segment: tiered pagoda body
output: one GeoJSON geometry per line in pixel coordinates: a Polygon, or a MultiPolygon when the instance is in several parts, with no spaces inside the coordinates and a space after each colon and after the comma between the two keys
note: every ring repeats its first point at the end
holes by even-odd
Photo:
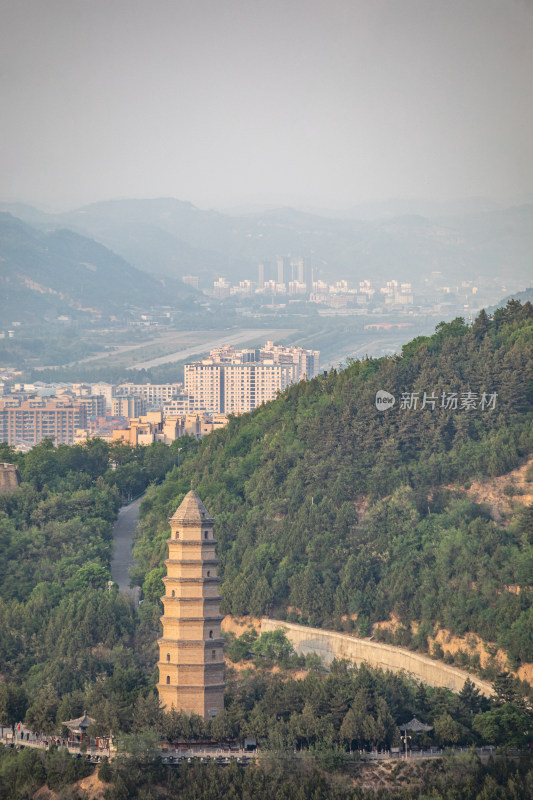
{"type": "Polygon", "coordinates": [[[221,623],[219,585],[221,579],[217,575],[217,560],[215,555],[214,520],[194,491],[190,491],[170,520],[171,536],[168,541],[169,557],[166,561],[167,575],[163,580],[165,587],[162,637],[158,641],[160,651],[158,692],[161,702],[166,709],[182,710],[189,714],[193,712],[207,718],[214,717],[224,706],[224,676],[223,643],[220,631],[221,623]]]}

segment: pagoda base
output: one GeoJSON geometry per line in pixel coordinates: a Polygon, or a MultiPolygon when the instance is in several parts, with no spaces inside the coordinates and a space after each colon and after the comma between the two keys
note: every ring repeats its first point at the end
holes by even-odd
{"type": "Polygon", "coordinates": [[[193,686],[179,687],[162,684],[157,685],[160,700],[166,711],[175,710],[184,712],[189,715],[193,713],[208,719],[213,717],[224,708],[224,695],[225,683],[209,686],[193,686]]]}

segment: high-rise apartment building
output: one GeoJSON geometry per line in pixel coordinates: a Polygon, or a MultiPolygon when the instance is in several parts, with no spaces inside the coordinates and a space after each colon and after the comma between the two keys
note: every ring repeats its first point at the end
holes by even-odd
{"type": "Polygon", "coordinates": [[[277,257],[277,284],[285,284],[285,259],[282,257],[277,257]]]}
{"type": "Polygon", "coordinates": [[[307,379],[311,379],[319,374],[319,363],[320,351],[314,350],[310,350],[299,347],[288,347],[281,345],[277,345],[272,341],[267,341],[264,347],[259,351],[261,360],[264,361],[272,359],[276,363],[282,364],[289,363],[293,364],[297,366],[297,376],[296,380],[307,379]]]}
{"type": "Polygon", "coordinates": [[[28,446],[34,446],[46,438],[52,438],[55,444],[73,444],[76,428],[86,426],[86,408],[84,404],[59,402],[55,400],[45,400],[38,398],[25,400],[0,400],[0,441],[4,441],[15,447],[28,446]]]}
{"type": "Polygon", "coordinates": [[[101,395],[105,398],[105,403],[106,411],[111,411],[112,399],[115,395],[115,386],[111,384],[104,382],[99,382],[91,384],[91,393],[94,395],[101,395]]]}
{"type": "Polygon", "coordinates": [[[211,413],[242,413],[252,410],[262,403],[275,399],[277,393],[283,391],[298,379],[296,367],[291,364],[269,364],[252,362],[241,364],[228,363],[218,364],[201,362],[184,366],[186,391],[194,391],[195,405],[211,413]]]}
{"type": "Polygon", "coordinates": [[[255,363],[251,362],[243,364],[228,364],[224,366],[224,407],[219,410],[224,413],[242,413],[250,411],[263,403],[274,399],[278,393],[283,391],[298,379],[296,370],[293,364],[255,363]]]}
{"type": "Polygon", "coordinates": [[[230,296],[230,287],[231,285],[228,280],[221,276],[213,285],[213,295],[219,299],[223,299],[230,296]]]}
{"type": "Polygon", "coordinates": [[[197,276],[191,275],[187,275],[182,277],[182,280],[185,284],[190,286],[195,289],[198,290],[199,286],[199,277],[197,276]]]}
{"type": "MultiPolygon", "coordinates": [[[[100,417],[105,415],[106,409],[106,398],[102,395],[85,395],[80,397],[76,401],[76,405],[85,407],[85,418],[90,417],[100,417]]],[[[83,414],[79,413],[76,422],[76,427],[83,428],[82,419],[83,414]]]]}
{"type": "Polygon", "coordinates": [[[206,361],[184,365],[184,381],[185,393],[194,396],[196,408],[219,413],[224,412],[224,402],[225,372],[224,365],[206,361]]]}
{"type": "Polygon", "coordinates": [[[127,394],[129,395],[117,396],[112,399],[112,416],[138,417],[146,413],[147,403],[146,399],[142,397],[127,394]]]}
{"type": "Polygon", "coordinates": [[[181,392],[173,396],[172,399],[163,402],[161,406],[164,417],[187,414],[196,411],[201,411],[204,409],[198,408],[194,398],[184,392],[181,392]]]}
{"type": "Polygon", "coordinates": [[[319,365],[319,351],[313,351],[276,345],[268,341],[264,348],[240,350],[228,345],[213,350],[208,358],[184,366],[185,386],[185,393],[194,397],[195,406],[211,413],[241,413],[250,411],[263,403],[275,399],[276,395],[298,380],[315,377],[318,373],[319,365]]]}
{"type": "Polygon", "coordinates": [[[303,257],[299,257],[293,262],[296,274],[295,276],[297,281],[304,284],[304,261],[303,257]]]}

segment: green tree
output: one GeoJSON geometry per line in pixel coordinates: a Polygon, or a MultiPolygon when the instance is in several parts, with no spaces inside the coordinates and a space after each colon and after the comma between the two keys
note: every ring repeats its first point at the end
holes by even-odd
{"type": "Polygon", "coordinates": [[[160,598],[165,594],[165,588],[162,579],[166,574],[166,567],[156,567],[147,574],[142,586],[144,598],[150,602],[155,603],[160,601],[160,598]]]}
{"type": "Polygon", "coordinates": [[[280,663],[286,664],[291,656],[294,655],[294,650],[284,631],[280,629],[274,631],[262,633],[261,636],[252,643],[250,648],[255,655],[280,663]]]}
{"type": "Polygon", "coordinates": [[[59,704],[59,697],[53,686],[49,684],[42,687],[37,694],[32,704],[28,707],[25,718],[25,723],[33,733],[51,735],[57,730],[56,715],[59,704]]]}
{"type": "Polygon", "coordinates": [[[512,705],[506,704],[475,716],[473,722],[473,728],[482,738],[487,743],[521,747],[525,745],[530,739],[531,720],[528,715],[512,705]]]}
{"type": "Polygon", "coordinates": [[[145,696],[141,694],[137,698],[133,712],[132,729],[136,732],[140,732],[148,730],[161,733],[163,729],[163,714],[161,705],[158,694],[154,691],[145,696]]]}
{"type": "Polygon", "coordinates": [[[461,726],[451,717],[449,713],[445,712],[434,720],[434,731],[438,742],[442,745],[457,744],[461,738],[461,726]]]}
{"type": "Polygon", "coordinates": [[[24,720],[28,705],[28,699],[24,687],[11,683],[0,683],[0,721],[3,725],[10,726],[14,736],[15,732],[15,725],[24,720]]]}

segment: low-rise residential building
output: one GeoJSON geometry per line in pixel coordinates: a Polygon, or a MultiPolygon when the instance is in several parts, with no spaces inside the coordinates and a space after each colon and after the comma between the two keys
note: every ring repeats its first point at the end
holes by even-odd
{"type": "Polygon", "coordinates": [[[222,414],[210,415],[203,413],[192,413],[184,415],[171,415],[164,417],[162,412],[151,412],[136,419],[130,419],[127,427],[117,429],[112,432],[113,441],[121,441],[132,446],[143,445],[148,445],[158,441],[169,444],[185,435],[189,435],[199,439],[215,430],[219,429],[228,423],[228,417],[222,414]]]}

